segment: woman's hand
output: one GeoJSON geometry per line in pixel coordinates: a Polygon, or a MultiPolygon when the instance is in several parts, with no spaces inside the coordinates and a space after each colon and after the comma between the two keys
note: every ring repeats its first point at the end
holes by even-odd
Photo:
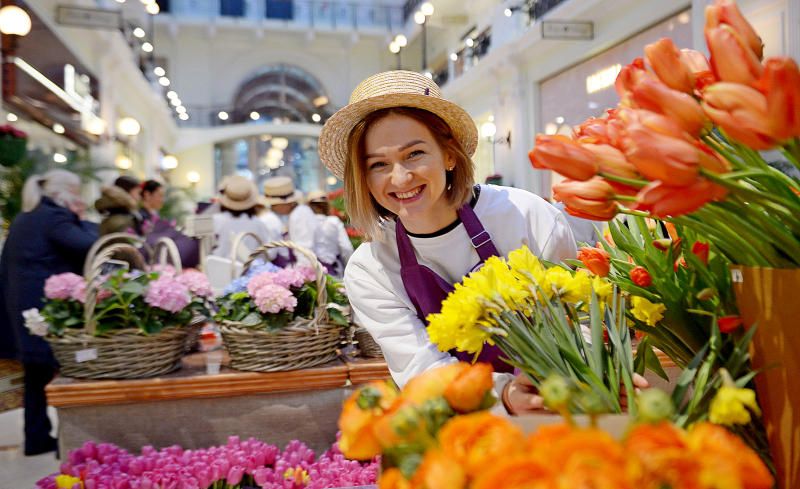
{"type": "MultiPolygon", "coordinates": [[[[511,381],[506,384],[503,390],[501,398],[502,402],[509,414],[518,415],[535,412],[544,409],[544,401],[536,389],[525,374],[520,374],[511,381]]],[[[642,376],[638,374],[634,374],[632,380],[636,392],[646,388],[650,387],[649,382],[642,376]]],[[[620,392],[620,403],[623,409],[627,409],[628,403],[628,397],[623,385],[620,392]]]]}

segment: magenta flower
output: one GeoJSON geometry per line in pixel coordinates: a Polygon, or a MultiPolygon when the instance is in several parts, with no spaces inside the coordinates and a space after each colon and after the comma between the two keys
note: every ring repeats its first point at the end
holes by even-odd
{"type": "Polygon", "coordinates": [[[76,300],[74,294],[79,291],[80,286],[85,292],[85,280],[80,276],[76,274],[67,272],[50,276],[45,283],[44,289],[45,297],[52,300],[55,299],[65,300],[70,299],[76,300]]]}
{"type": "Polygon", "coordinates": [[[241,466],[237,465],[230,468],[226,477],[226,484],[233,486],[238,485],[241,481],[244,474],[245,469],[241,466]]]}
{"type": "Polygon", "coordinates": [[[191,298],[189,294],[189,288],[170,276],[161,276],[149,284],[147,292],[145,296],[145,302],[149,305],[174,313],[180,312],[191,302],[191,298]]]}

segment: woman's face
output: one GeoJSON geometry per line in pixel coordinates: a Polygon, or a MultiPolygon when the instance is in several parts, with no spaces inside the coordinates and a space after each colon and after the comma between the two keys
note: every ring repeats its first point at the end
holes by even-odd
{"type": "Polygon", "coordinates": [[[451,156],[444,153],[426,126],[410,117],[395,114],[391,114],[370,125],[365,134],[365,170],[368,188],[372,196],[380,205],[400,218],[406,228],[413,232],[422,233],[434,232],[450,224],[455,218],[455,211],[446,200],[446,170],[452,168],[456,162],[451,156]]]}
{"type": "Polygon", "coordinates": [[[142,200],[145,205],[148,208],[152,210],[159,210],[163,207],[164,203],[165,193],[165,189],[163,186],[158,188],[152,192],[144,192],[142,195],[142,200]]]}

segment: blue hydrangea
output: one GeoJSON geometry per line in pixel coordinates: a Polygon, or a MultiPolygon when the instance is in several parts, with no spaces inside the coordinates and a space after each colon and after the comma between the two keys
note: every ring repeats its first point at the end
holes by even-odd
{"type": "Polygon", "coordinates": [[[265,262],[262,258],[258,258],[251,266],[245,275],[234,280],[223,290],[223,295],[245,291],[250,280],[254,276],[264,272],[274,272],[281,269],[270,262],[265,262]]]}

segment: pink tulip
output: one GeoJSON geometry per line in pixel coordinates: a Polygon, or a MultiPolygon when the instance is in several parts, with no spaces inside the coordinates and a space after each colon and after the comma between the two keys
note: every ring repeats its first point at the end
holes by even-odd
{"type": "Polygon", "coordinates": [[[720,82],[710,86],[703,92],[703,98],[702,107],[711,120],[720,127],[732,138],[753,149],[764,150],[774,147],[776,142],[771,136],[771,128],[766,97],[756,89],[737,83],[720,82]]]}
{"type": "Polygon", "coordinates": [[[669,88],[692,95],[694,87],[692,74],[687,66],[683,64],[681,57],[681,53],[670,38],[662,38],[656,42],[646,45],[644,49],[646,58],[650,66],[661,81],[669,88]]]}
{"type": "Polygon", "coordinates": [[[227,485],[235,486],[241,482],[245,469],[238,465],[231,468],[227,474],[226,479],[225,477],[227,485]]]}

